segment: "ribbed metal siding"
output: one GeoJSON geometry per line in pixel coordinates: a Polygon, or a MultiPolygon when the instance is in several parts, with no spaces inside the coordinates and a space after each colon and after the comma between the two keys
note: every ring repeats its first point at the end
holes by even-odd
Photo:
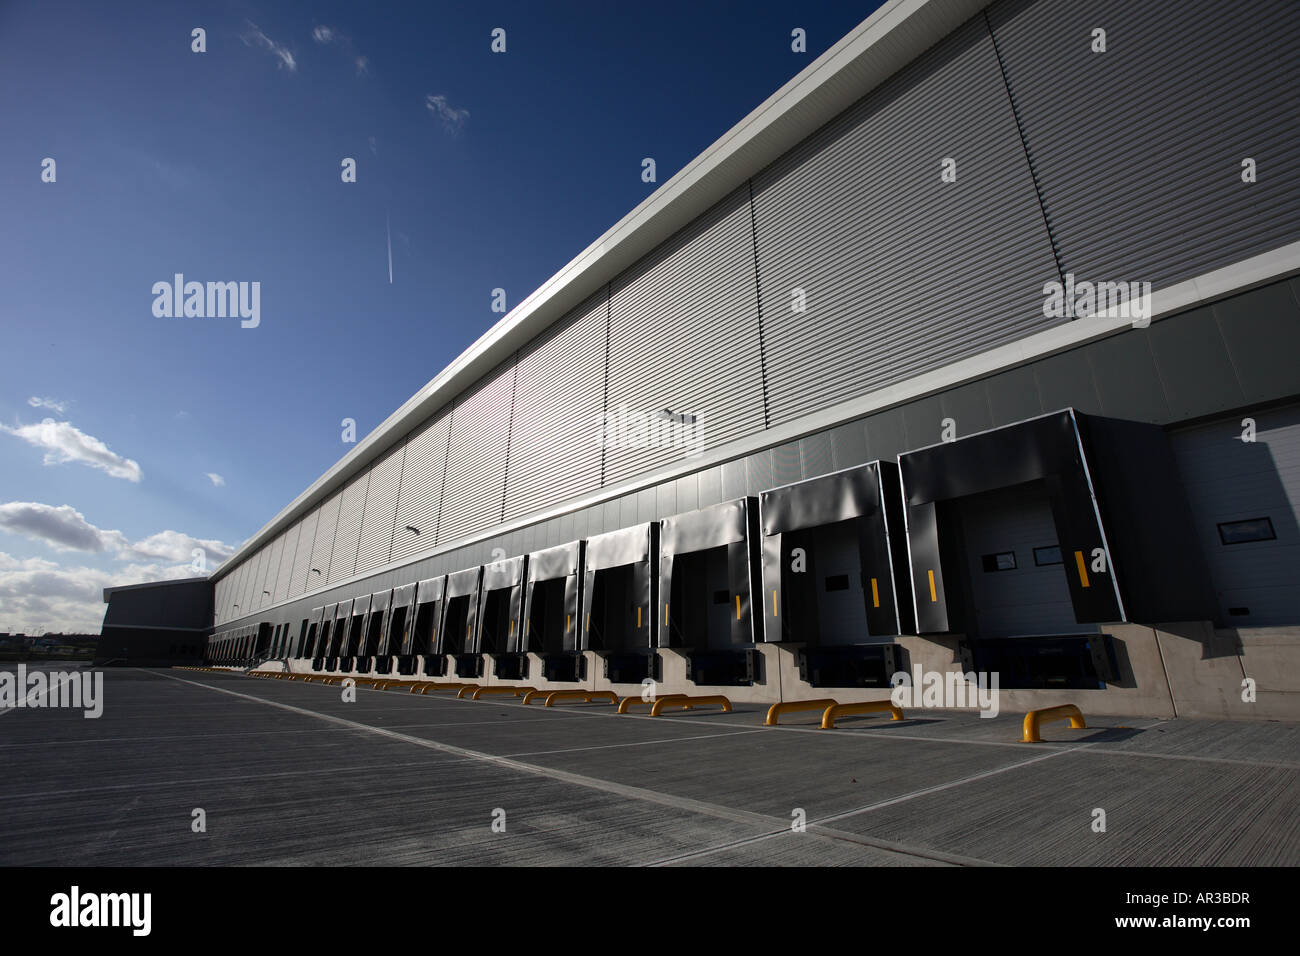
{"type": "Polygon", "coordinates": [[[451,435],[442,512],[438,527],[438,542],[442,543],[486,528],[501,521],[515,364],[513,356],[481,380],[458,400],[451,422],[451,435]]]}
{"type": "Polygon", "coordinates": [[[391,558],[395,560],[432,548],[436,543],[438,517],[442,496],[451,412],[445,409],[408,437],[400,482],[391,558]],[[418,528],[419,534],[406,530],[407,526],[418,528]]]}
{"type": "Polygon", "coordinates": [[[259,605],[257,598],[260,594],[263,577],[267,551],[267,546],[263,546],[256,552],[251,561],[250,572],[245,582],[243,596],[240,602],[239,611],[241,615],[249,613],[257,609],[259,605]]]}
{"type": "Polygon", "coordinates": [[[300,532],[292,570],[292,579],[288,597],[295,597],[304,593],[309,585],[308,579],[310,572],[315,542],[315,533],[319,520],[321,508],[317,507],[300,521],[300,532]]]}
{"type": "Polygon", "coordinates": [[[989,13],[1065,271],[1091,281],[1149,281],[1158,288],[1300,238],[1300,112],[1295,105],[1300,82],[1300,20],[1294,0],[1261,0],[1245,5],[1212,0],[1088,0],[1040,0],[1030,6],[1020,0],[993,4],[989,13]],[[1242,183],[1240,162],[1248,156],[1258,162],[1258,182],[1242,183]],[[1107,53],[1091,52],[1091,30],[1106,29],[1107,53]]]}
{"type": "Polygon", "coordinates": [[[507,477],[505,519],[510,519],[598,488],[601,480],[601,449],[598,437],[603,407],[607,303],[603,291],[545,332],[520,354],[516,380],[507,477]]]}
{"type": "Polygon", "coordinates": [[[692,444],[697,432],[678,432],[688,446],[674,445],[672,434],[661,438],[661,447],[636,447],[637,431],[616,438],[605,451],[604,480],[608,484],[681,459],[694,447],[710,448],[764,428],[762,380],[750,210],[747,185],[736,191],[621,277],[612,285],[611,304],[607,414],[616,418],[626,412],[632,422],[665,410],[677,415],[695,416],[696,428],[702,428],[702,446],[692,444]]]}
{"type": "Polygon", "coordinates": [[[398,444],[377,461],[371,470],[361,526],[359,553],[356,566],[356,574],[387,564],[390,554],[406,442],[398,444]]]}
{"type": "Polygon", "coordinates": [[[273,541],[267,554],[266,565],[264,570],[262,588],[269,593],[264,595],[259,590],[257,606],[264,607],[274,603],[276,593],[278,586],[279,574],[283,556],[286,533],[282,532],[273,541]]]}
{"type": "Polygon", "coordinates": [[[312,560],[309,567],[318,569],[321,574],[312,574],[309,569],[307,579],[307,590],[312,591],[329,580],[330,566],[342,495],[342,491],[337,491],[323,503],[321,510],[312,551],[312,560]]]}
{"type": "Polygon", "coordinates": [[[976,17],[754,179],[755,224],[763,318],[770,422],[777,424],[1035,332],[1056,322],[1042,316],[1043,284],[1058,274],[991,40],[982,17],[976,17]],[[957,182],[941,181],[944,158],[956,160],[957,182]],[[792,289],[804,289],[806,312],[792,312],[792,289]]]}
{"type": "Polygon", "coordinates": [[[278,571],[273,595],[276,602],[282,602],[288,598],[295,558],[300,536],[303,518],[296,522],[284,533],[278,571]]]}
{"type": "Polygon", "coordinates": [[[370,471],[366,470],[349,482],[345,487],[342,495],[328,579],[331,584],[349,577],[355,572],[361,529],[361,522],[368,485],[370,471]]]}

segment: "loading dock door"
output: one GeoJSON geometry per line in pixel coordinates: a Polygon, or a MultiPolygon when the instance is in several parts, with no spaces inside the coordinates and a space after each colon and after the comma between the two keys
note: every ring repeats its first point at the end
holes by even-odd
{"type": "Polygon", "coordinates": [[[761,497],[764,640],[802,643],[810,647],[866,644],[890,640],[902,630],[898,587],[906,584],[904,557],[900,554],[902,521],[896,470],[891,463],[876,462],[765,492],[761,497]],[[898,528],[899,548],[891,546],[890,527],[898,528]]]}
{"type": "Polygon", "coordinates": [[[447,575],[443,596],[442,620],[435,646],[435,653],[455,655],[474,653],[472,645],[479,601],[482,566],[447,575]]]}
{"type": "Polygon", "coordinates": [[[411,609],[416,593],[417,584],[409,584],[393,589],[387,619],[384,625],[384,635],[380,655],[392,656],[409,654],[408,637],[412,617],[411,609]]]}
{"type": "Polygon", "coordinates": [[[531,553],[527,559],[523,614],[525,619],[524,632],[516,649],[523,651],[532,651],[544,656],[576,652],[578,648],[578,620],[581,609],[582,561],[585,542],[575,542],[531,553]]]}
{"type": "Polygon", "coordinates": [[[592,537],[587,542],[583,599],[582,648],[616,652],[640,651],[652,648],[651,627],[657,582],[651,566],[657,541],[657,524],[649,523],[592,537]]]}
{"type": "Polygon", "coordinates": [[[1254,441],[1243,441],[1242,416],[1171,433],[1171,441],[1191,508],[1196,536],[1209,567],[1221,622],[1230,627],[1300,625],[1300,530],[1296,529],[1300,507],[1300,404],[1250,414],[1255,422],[1254,441]]]}
{"type": "Polygon", "coordinates": [[[742,498],[664,519],[660,524],[659,563],[660,608],[656,614],[658,646],[719,651],[750,647],[755,643],[751,598],[756,583],[757,555],[750,552],[756,541],[757,517],[754,499],[742,498]]]}
{"type": "Polygon", "coordinates": [[[475,648],[479,652],[497,655],[516,652],[519,637],[523,598],[523,588],[526,559],[523,555],[485,565],[483,570],[482,593],[475,648]]]}
{"type": "Polygon", "coordinates": [[[971,636],[988,637],[1096,633],[1097,626],[1077,623],[1066,576],[1076,569],[1066,564],[1060,548],[1050,502],[1042,481],[970,495],[950,503],[961,527],[970,592],[971,636]]]}

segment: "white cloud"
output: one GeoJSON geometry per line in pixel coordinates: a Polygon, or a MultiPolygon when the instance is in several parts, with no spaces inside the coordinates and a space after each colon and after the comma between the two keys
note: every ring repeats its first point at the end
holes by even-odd
{"type": "Polygon", "coordinates": [[[10,502],[0,505],[0,529],[40,541],[59,551],[70,550],[92,552],[121,551],[129,546],[128,538],[119,531],[100,529],[89,523],[79,511],[67,505],[57,507],[35,502],[10,502]]]}
{"type": "Polygon", "coordinates": [[[46,397],[37,397],[33,396],[28,399],[27,404],[34,408],[47,408],[61,414],[65,412],[69,403],[52,398],[46,397]]]}
{"type": "Polygon", "coordinates": [[[470,115],[469,110],[452,107],[444,95],[426,94],[426,107],[430,113],[439,118],[448,132],[454,133],[458,132],[470,115]]]}
{"type": "Polygon", "coordinates": [[[40,559],[18,559],[0,552],[0,629],[33,634],[48,631],[68,633],[99,633],[104,615],[103,588],[198,576],[190,565],[133,564],[111,571],[83,566],[63,566],[40,559]]]}
{"type": "Polygon", "coordinates": [[[317,43],[328,44],[334,39],[334,32],[330,27],[323,25],[318,25],[313,30],[313,37],[317,43]]]}
{"type": "Polygon", "coordinates": [[[20,438],[37,447],[45,449],[44,464],[49,465],[75,461],[106,471],[111,476],[138,483],[143,477],[139,463],[115,454],[102,441],[84,433],[68,422],[57,422],[52,419],[46,419],[39,424],[11,427],[0,424],[0,430],[20,438]]]}
{"type": "Polygon", "coordinates": [[[228,559],[236,548],[215,539],[198,539],[182,532],[164,530],[132,543],[121,531],[100,529],[87,521],[81,513],[69,505],[55,506],[34,502],[9,502],[0,505],[0,529],[39,541],[59,551],[78,551],[98,553],[113,552],[119,560],[150,560],[161,559],[173,562],[191,562],[194,549],[203,549],[206,566],[211,569],[228,559]]]}
{"type": "Polygon", "coordinates": [[[312,32],[313,39],[320,45],[337,45],[352,61],[356,69],[356,74],[360,76],[368,73],[368,57],[356,53],[353,43],[350,37],[336,29],[325,25],[317,25],[312,32]]]}
{"type": "Polygon", "coordinates": [[[276,57],[280,68],[286,68],[291,72],[296,71],[297,65],[293,54],[288,48],[271,39],[253,23],[248,21],[249,31],[241,35],[241,39],[247,46],[258,45],[276,57]]]}
{"type": "Polygon", "coordinates": [[[216,473],[206,473],[206,477],[210,480],[213,486],[218,487],[223,487],[226,483],[224,477],[216,473]]]}

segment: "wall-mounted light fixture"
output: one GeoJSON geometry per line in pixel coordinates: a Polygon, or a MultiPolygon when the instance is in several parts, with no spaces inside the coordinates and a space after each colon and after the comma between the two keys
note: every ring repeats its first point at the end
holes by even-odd
{"type": "Polygon", "coordinates": [[[408,525],[404,527],[405,529],[417,535],[420,535],[420,530],[414,526],[408,525]]]}

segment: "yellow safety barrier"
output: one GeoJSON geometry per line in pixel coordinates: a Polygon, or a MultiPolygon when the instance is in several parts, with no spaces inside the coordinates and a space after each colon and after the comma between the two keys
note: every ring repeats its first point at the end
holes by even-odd
{"type": "Polygon", "coordinates": [[[833,729],[837,718],[847,716],[861,714],[882,713],[887,712],[891,714],[891,720],[897,721],[904,719],[903,711],[889,700],[882,700],[852,703],[837,704],[827,708],[824,713],[821,725],[822,729],[833,729]]]}
{"type": "Polygon", "coordinates": [[[476,700],[480,699],[482,696],[490,694],[508,694],[512,696],[522,696],[535,690],[535,688],[526,686],[516,686],[498,685],[489,687],[481,687],[474,691],[471,699],[476,700]]]}
{"type": "Polygon", "coordinates": [[[626,714],[630,708],[639,704],[646,704],[653,707],[658,700],[663,700],[680,698],[687,695],[682,694],[670,694],[646,700],[644,700],[639,696],[630,696],[621,700],[618,706],[617,714],[626,714]]]}
{"type": "Polygon", "coordinates": [[[1039,730],[1042,723],[1054,721],[1069,720],[1071,727],[1075,729],[1086,729],[1086,724],[1079,708],[1071,703],[1047,708],[1029,711],[1024,718],[1022,742],[1042,742],[1039,730]]]}
{"type": "Polygon", "coordinates": [[[544,703],[544,707],[552,707],[556,701],[582,699],[586,704],[598,699],[612,703],[618,703],[618,696],[613,691],[563,690],[559,690],[548,693],[544,703]]]}
{"type": "Polygon", "coordinates": [[[721,705],[723,712],[732,712],[732,705],[728,698],[723,695],[705,695],[692,697],[684,695],[674,695],[658,698],[651,710],[650,716],[657,716],[667,709],[680,707],[686,710],[692,710],[696,707],[710,705],[721,705]]]}
{"type": "Polygon", "coordinates": [[[812,710],[824,710],[829,707],[835,706],[839,703],[835,699],[824,698],[818,699],[795,701],[784,701],[774,704],[770,707],[765,720],[765,726],[778,726],[779,717],[783,714],[797,711],[812,710]]]}
{"type": "Polygon", "coordinates": [[[422,695],[426,695],[429,690],[454,690],[459,691],[468,685],[458,682],[449,682],[445,683],[432,681],[428,681],[420,692],[422,695]]]}
{"type": "Polygon", "coordinates": [[[548,696],[553,691],[547,690],[534,690],[524,695],[522,702],[525,706],[531,703],[531,701],[539,697],[543,698],[548,696]]]}
{"type": "Polygon", "coordinates": [[[466,695],[474,692],[480,689],[480,685],[472,684],[465,684],[459,689],[457,696],[458,699],[464,699],[466,695]]]}

